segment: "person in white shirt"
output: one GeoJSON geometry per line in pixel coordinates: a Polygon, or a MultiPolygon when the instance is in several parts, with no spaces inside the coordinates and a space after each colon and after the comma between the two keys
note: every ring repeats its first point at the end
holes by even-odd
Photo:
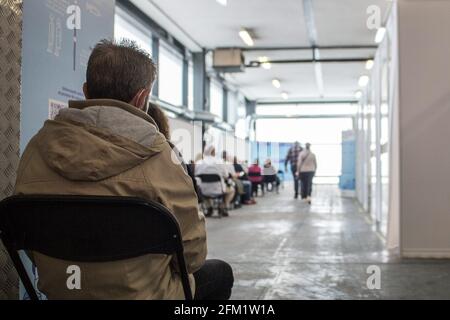
{"type": "Polygon", "coordinates": [[[306,149],[301,152],[298,159],[297,168],[297,175],[301,181],[301,193],[302,199],[311,204],[312,187],[313,183],[313,179],[317,170],[317,163],[316,156],[311,150],[311,144],[307,143],[306,145],[306,149]]]}
{"type": "Polygon", "coordinates": [[[262,174],[264,177],[265,189],[269,191],[269,186],[270,184],[272,191],[274,188],[278,194],[279,190],[280,180],[279,178],[277,169],[272,165],[272,163],[271,159],[267,159],[265,162],[264,166],[262,169],[262,174]]]}
{"type": "MultiPolygon", "coordinates": [[[[225,203],[220,206],[220,214],[224,216],[228,216],[228,209],[235,194],[235,188],[226,182],[231,178],[232,174],[226,164],[220,159],[216,158],[216,151],[214,146],[207,146],[204,151],[204,157],[196,164],[195,171],[195,175],[199,176],[207,174],[215,174],[221,176],[221,182],[211,182],[213,183],[203,182],[200,183],[200,189],[203,195],[208,196],[216,196],[225,193],[225,203]]],[[[204,214],[207,216],[211,216],[213,212],[211,201],[207,200],[208,212],[204,214]]]]}

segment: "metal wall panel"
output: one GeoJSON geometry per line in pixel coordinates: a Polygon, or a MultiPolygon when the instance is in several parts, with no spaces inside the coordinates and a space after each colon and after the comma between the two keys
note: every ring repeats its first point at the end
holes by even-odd
{"type": "MultiPolygon", "coordinates": [[[[0,200],[12,194],[16,178],[16,173],[19,162],[20,154],[19,137],[20,139],[20,107],[21,69],[22,25],[22,0],[0,0],[0,200]]],[[[2,244],[0,242],[0,299],[18,299],[18,279],[14,269],[2,244]]]]}

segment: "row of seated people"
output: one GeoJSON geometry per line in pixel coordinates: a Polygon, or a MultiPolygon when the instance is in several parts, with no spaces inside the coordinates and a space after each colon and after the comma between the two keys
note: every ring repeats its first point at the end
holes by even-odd
{"type": "Polygon", "coordinates": [[[203,158],[194,163],[191,163],[191,170],[195,179],[197,192],[202,209],[207,217],[212,216],[216,208],[220,217],[225,217],[229,216],[228,210],[239,208],[243,205],[251,205],[256,204],[255,198],[260,187],[263,196],[266,190],[270,191],[274,190],[278,191],[281,181],[279,173],[272,165],[270,160],[267,160],[262,170],[259,166],[258,160],[249,168],[245,162],[239,162],[236,156],[231,162],[226,151],[222,152],[222,159],[216,158],[216,149],[212,146],[207,146],[204,151],[203,158]]]}
{"type": "Polygon", "coordinates": [[[267,159],[262,169],[259,164],[259,160],[257,159],[248,170],[248,178],[252,184],[252,194],[257,196],[260,186],[263,196],[266,190],[270,191],[275,190],[278,195],[279,192],[279,188],[284,177],[284,171],[277,171],[273,165],[270,159],[267,159]]]}

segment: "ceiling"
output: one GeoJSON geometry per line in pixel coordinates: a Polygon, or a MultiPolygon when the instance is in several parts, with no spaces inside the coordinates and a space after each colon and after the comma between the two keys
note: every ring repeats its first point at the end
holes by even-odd
{"type": "MultiPolygon", "coordinates": [[[[146,0],[156,7],[186,35],[199,46],[210,49],[221,47],[245,47],[238,34],[241,28],[248,28],[254,33],[255,47],[311,47],[311,36],[318,46],[344,46],[375,45],[374,40],[376,31],[367,29],[366,22],[368,17],[367,8],[372,5],[379,5],[384,20],[390,1],[384,0],[228,0],[228,6],[222,6],[215,0],[146,0]],[[312,8],[310,11],[304,2],[309,2],[312,8]]],[[[270,70],[259,68],[247,68],[244,73],[226,75],[227,80],[238,86],[249,99],[264,100],[281,100],[281,92],[287,92],[292,100],[319,98],[329,99],[342,98],[353,98],[358,88],[358,80],[361,75],[367,73],[364,62],[328,63],[320,63],[321,69],[317,69],[313,63],[273,64],[270,70]],[[273,88],[272,81],[275,77],[283,83],[280,89],[273,88]],[[323,92],[319,88],[318,78],[322,78],[323,92]]],[[[245,51],[246,61],[257,60],[261,56],[265,56],[272,60],[295,59],[312,59],[312,50],[265,50],[263,51],[245,51]]],[[[320,50],[320,58],[324,59],[373,57],[375,49],[340,49],[338,50],[320,50]]]]}

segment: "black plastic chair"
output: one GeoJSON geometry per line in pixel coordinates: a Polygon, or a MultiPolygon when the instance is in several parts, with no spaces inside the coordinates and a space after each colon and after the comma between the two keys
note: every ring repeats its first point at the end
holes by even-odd
{"type": "Polygon", "coordinates": [[[80,262],[108,262],[129,259],[148,254],[157,254],[176,255],[186,300],[193,300],[184,255],[184,250],[179,225],[173,214],[166,208],[160,204],[136,198],[88,196],[36,196],[13,196],[0,202],[0,236],[10,256],[28,294],[32,300],[39,300],[18,253],[19,250],[35,251],[62,260],[80,262]]]}
{"type": "Polygon", "coordinates": [[[268,192],[272,192],[274,189],[278,195],[279,192],[279,189],[280,181],[277,175],[265,175],[264,178],[264,182],[265,188],[268,192]],[[269,187],[270,184],[270,189],[269,187]]]}

